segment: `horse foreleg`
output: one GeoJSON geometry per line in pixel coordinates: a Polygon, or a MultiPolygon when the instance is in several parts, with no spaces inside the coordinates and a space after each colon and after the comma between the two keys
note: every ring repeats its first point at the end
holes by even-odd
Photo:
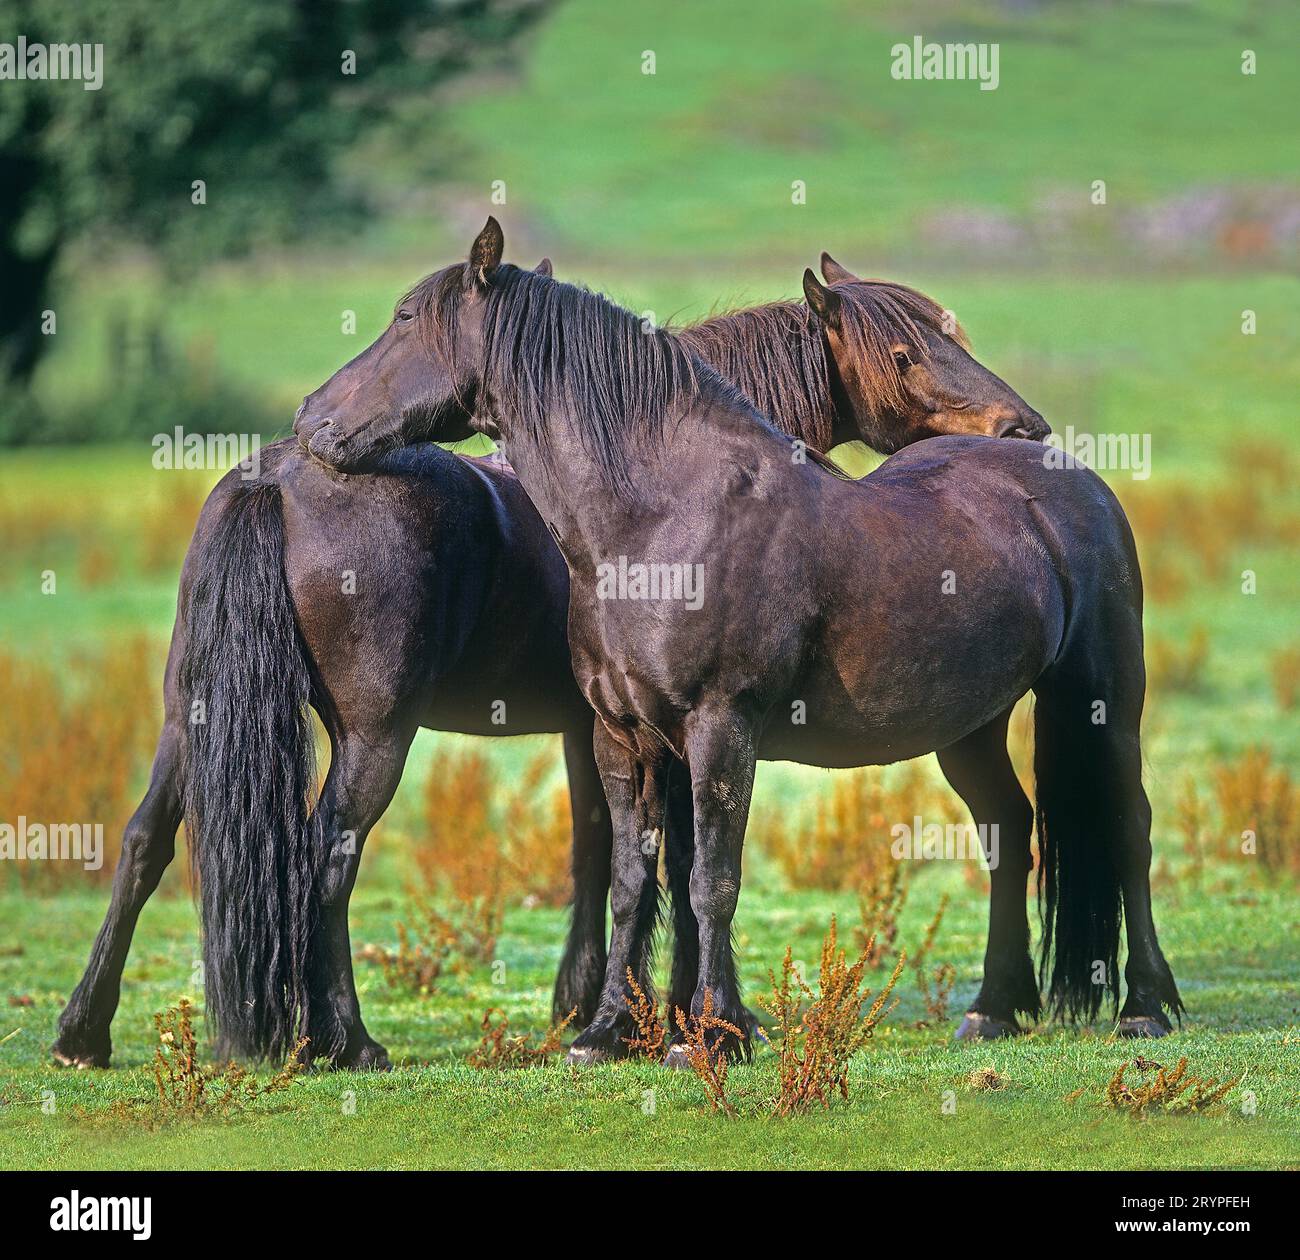
{"type": "MultiPolygon", "coordinates": [[[[672,977],[667,1008],[670,1042],[680,1043],[685,1034],[675,1020],[675,1010],[690,1011],[699,977],[699,924],[691,904],[690,883],[695,856],[694,821],[694,804],[689,772],[678,762],[671,768],[667,801],[666,873],[672,905],[673,925],[672,977]]],[[[751,1043],[765,1039],[761,1024],[753,1012],[745,1007],[742,1027],[751,1043]]],[[[686,1064],[681,1052],[670,1053],[666,1060],[668,1066],[683,1068],[686,1064]]]]}
{"type": "Polygon", "coordinates": [[[669,1021],[675,1038],[681,1035],[671,1017],[675,1009],[688,1010],[697,984],[699,967],[699,927],[690,899],[690,878],[695,856],[693,799],[689,771],[678,762],[670,767],[666,805],[666,839],[665,864],[673,918],[673,956],[668,1008],[669,1021]]]}
{"type": "Polygon", "coordinates": [[[569,933],[556,981],[552,1015],[557,1023],[576,1010],[573,1026],[577,1031],[589,1025],[599,1004],[606,965],[606,908],[610,887],[612,833],[609,811],[593,751],[591,727],[564,733],[564,749],[570,794],[573,832],[572,845],[573,902],[569,933]]]}
{"type": "Polygon", "coordinates": [[[180,771],[182,732],[170,720],[162,731],[154,759],[148,791],[125,828],[108,911],[94,943],[86,970],[60,1017],[52,1053],[59,1062],[80,1068],[108,1066],[111,1054],[110,1026],[119,1002],[122,975],[139,913],[157,886],[174,853],[176,832],[182,817],[180,771]]]}
{"type": "Polygon", "coordinates": [[[628,1054],[628,1039],[635,1035],[627,1000],[630,995],[627,980],[629,970],[649,995],[648,969],[659,902],[657,876],[658,851],[664,835],[664,795],[670,755],[661,749],[648,750],[644,761],[611,736],[603,721],[597,720],[593,742],[596,759],[610,811],[613,833],[611,876],[612,929],[600,1001],[590,1025],[574,1042],[568,1055],[571,1063],[591,1063],[628,1054]]]}
{"type": "MultiPolygon", "coordinates": [[[[712,1015],[740,1029],[741,1037],[729,1032],[706,1034],[710,1045],[734,1056],[751,1054],[756,1023],[740,1000],[732,942],[732,924],[740,892],[742,852],[756,766],[756,733],[739,714],[729,711],[702,710],[694,713],[687,732],[686,756],[691,778],[695,847],[689,886],[690,904],[698,924],[699,969],[689,1015],[701,1017],[707,996],[712,1015]]],[[[683,1055],[677,1045],[665,1061],[676,1067],[683,1055]]]]}

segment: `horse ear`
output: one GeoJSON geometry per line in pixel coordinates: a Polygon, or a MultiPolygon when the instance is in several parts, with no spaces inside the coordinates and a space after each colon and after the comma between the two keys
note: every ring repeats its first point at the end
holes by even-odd
{"type": "Polygon", "coordinates": [[[549,257],[543,257],[533,270],[536,274],[548,277],[553,277],[553,265],[549,257]]]}
{"type": "Polygon", "coordinates": [[[841,300],[838,294],[822,285],[810,268],[805,270],[803,278],[803,287],[805,298],[809,306],[822,322],[833,328],[838,327],[841,300]]]}
{"type": "Polygon", "coordinates": [[[468,260],[471,274],[481,282],[485,282],[490,274],[501,264],[504,248],[504,237],[502,229],[494,217],[489,216],[484,227],[473,243],[468,260]]]}
{"type": "Polygon", "coordinates": [[[857,282],[860,278],[845,268],[835,260],[826,252],[822,252],[820,259],[820,268],[825,281],[829,284],[840,282],[857,282]]]}

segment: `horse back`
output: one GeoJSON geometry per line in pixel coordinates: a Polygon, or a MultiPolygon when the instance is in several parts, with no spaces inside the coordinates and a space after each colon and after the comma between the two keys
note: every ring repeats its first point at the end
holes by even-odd
{"type": "Polygon", "coordinates": [[[339,722],[353,728],[403,721],[465,733],[500,734],[562,729],[561,711],[576,700],[563,636],[567,593],[562,562],[536,513],[508,472],[494,477],[462,458],[433,446],[392,452],[371,471],[342,477],[322,467],[291,443],[273,452],[268,472],[282,487],[285,517],[285,573],[305,643],[339,722]]]}

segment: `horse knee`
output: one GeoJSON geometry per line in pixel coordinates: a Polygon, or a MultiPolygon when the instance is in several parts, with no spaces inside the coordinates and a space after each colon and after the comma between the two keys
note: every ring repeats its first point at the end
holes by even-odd
{"type": "Polygon", "coordinates": [[[727,920],[734,916],[739,900],[739,882],[729,876],[706,877],[697,874],[692,876],[690,887],[690,901],[692,909],[698,921],[710,921],[727,920]]]}

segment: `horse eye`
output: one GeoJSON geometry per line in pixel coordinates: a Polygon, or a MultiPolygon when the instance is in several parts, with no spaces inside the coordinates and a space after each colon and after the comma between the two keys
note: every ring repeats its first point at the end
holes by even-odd
{"type": "Polygon", "coordinates": [[[912,360],[906,350],[900,350],[894,352],[893,356],[895,364],[900,371],[906,371],[912,364],[912,360]]]}
{"type": "Polygon", "coordinates": [[[396,319],[400,322],[409,322],[415,317],[410,311],[403,309],[397,312],[396,319]]]}

